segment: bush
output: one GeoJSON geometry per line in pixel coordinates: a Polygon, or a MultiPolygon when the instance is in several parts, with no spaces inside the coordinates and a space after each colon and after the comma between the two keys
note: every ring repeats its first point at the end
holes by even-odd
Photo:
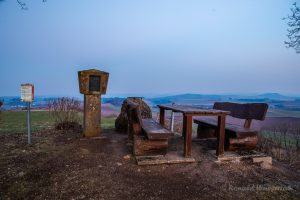
{"type": "Polygon", "coordinates": [[[48,107],[51,115],[54,119],[55,123],[55,128],[61,130],[67,130],[71,129],[73,130],[82,128],[81,127],[79,123],[80,119],[79,114],[81,111],[80,101],[74,98],[64,97],[61,98],[58,98],[53,100],[48,103],[48,107]]]}
{"type": "MultiPolygon", "coordinates": [[[[3,106],[4,102],[3,100],[0,100],[0,113],[1,115],[1,107],[3,106]]],[[[1,120],[1,116],[0,115],[0,120],[1,120]]]]}
{"type": "Polygon", "coordinates": [[[3,106],[4,102],[3,100],[0,100],[0,113],[1,111],[1,107],[3,106]]]}
{"type": "Polygon", "coordinates": [[[295,124],[285,125],[280,125],[276,127],[275,127],[271,130],[266,130],[262,132],[259,136],[259,140],[258,147],[259,150],[268,154],[272,156],[278,160],[286,161],[292,164],[292,163],[296,163],[300,161],[300,124],[298,123],[293,123],[295,124]]]}

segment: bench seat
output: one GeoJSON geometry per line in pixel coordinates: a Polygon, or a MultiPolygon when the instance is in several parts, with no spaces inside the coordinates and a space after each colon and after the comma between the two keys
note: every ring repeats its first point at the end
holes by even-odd
{"type": "Polygon", "coordinates": [[[142,129],[149,140],[167,140],[172,136],[172,132],[169,130],[163,127],[158,123],[154,121],[154,120],[150,118],[145,118],[147,119],[142,119],[142,129]]]}
{"type": "MultiPolygon", "coordinates": [[[[230,132],[231,135],[235,137],[241,139],[239,138],[252,137],[257,136],[258,132],[257,130],[250,128],[246,128],[242,126],[233,124],[226,123],[225,130],[226,132],[230,132]]],[[[194,119],[194,123],[199,124],[206,126],[212,127],[217,127],[218,123],[216,119],[204,118],[206,119],[194,119]]]]}
{"type": "Polygon", "coordinates": [[[128,100],[127,105],[128,129],[128,139],[133,141],[133,154],[136,156],[160,155],[164,155],[167,153],[168,145],[168,140],[173,134],[173,133],[156,122],[151,118],[142,119],[140,112],[140,109],[138,104],[128,100]]]}
{"type": "MultiPolygon", "coordinates": [[[[264,121],[268,108],[268,104],[264,103],[244,103],[246,104],[227,102],[214,102],[213,109],[229,111],[231,117],[244,120],[244,125],[236,125],[228,123],[225,124],[225,142],[224,146],[225,150],[251,150],[255,149],[258,141],[258,130],[251,129],[251,124],[252,120],[257,120],[264,121]]],[[[218,125],[217,120],[205,118],[195,119],[194,122],[198,125],[197,132],[198,138],[212,138],[216,137],[216,130],[218,125]]]]}

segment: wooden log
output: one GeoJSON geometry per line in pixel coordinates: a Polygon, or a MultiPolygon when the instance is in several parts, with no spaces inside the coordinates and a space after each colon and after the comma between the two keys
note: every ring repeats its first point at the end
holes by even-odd
{"type": "Polygon", "coordinates": [[[166,140],[172,136],[172,132],[153,120],[154,119],[143,119],[142,121],[143,123],[142,128],[144,132],[149,140],[166,140]]]}
{"type": "Polygon", "coordinates": [[[137,156],[160,155],[164,155],[167,153],[168,141],[169,140],[149,140],[144,136],[134,135],[134,155],[137,156]]]}
{"type": "Polygon", "coordinates": [[[127,108],[128,126],[127,130],[129,142],[133,140],[133,136],[136,135],[141,134],[142,130],[141,123],[142,125],[142,120],[140,114],[140,112],[138,108],[138,104],[134,103],[135,102],[128,101],[127,108]]]}
{"type": "Polygon", "coordinates": [[[254,137],[248,137],[237,139],[239,138],[231,138],[229,139],[229,143],[228,150],[233,151],[238,149],[239,150],[251,150],[255,149],[256,145],[258,141],[258,137],[256,136],[252,136],[254,137]]]}

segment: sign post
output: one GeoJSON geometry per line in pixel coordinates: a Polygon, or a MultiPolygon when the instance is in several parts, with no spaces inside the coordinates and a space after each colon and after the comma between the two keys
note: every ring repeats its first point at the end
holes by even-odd
{"type": "Polygon", "coordinates": [[[30,120],[31,122],[30,117],[30,102],[27,102],[27,120],[28,134],[28,144],[31,144],[31,123],[30,120]]]}
{"type": "Polygon", "coordinates": [[[30,111],[30,104],[34,99],[34,85],[32,84],[21,84],[21,100],[25,102],[26,102],[27,106],[27,118],[28,136],[28,144],[31,144],[31,128],[30,111]]]}

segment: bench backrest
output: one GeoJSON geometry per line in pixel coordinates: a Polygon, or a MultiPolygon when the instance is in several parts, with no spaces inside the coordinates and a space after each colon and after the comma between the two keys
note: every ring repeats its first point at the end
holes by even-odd
{"type": "Polygon", "coordinates": [[[215,102],[215,103],[213,107],[214,109],[230,111],[230,116],[237,118],[244,119],[246,120],[244,126],[244,127],[249,128],[251,125],[251,121],[252,119],[259,120],[264,120],[268,109],[268,104],[264,103],[247,103],[243,104],[239,103],[223,102],[215,102]]]}
{"type": "Polygon", "coordinates": [[[128,130],[127,128],[129,138],[132,139],[133,139],[133,135],[138,135],[141,133],[142,129],[142,120],[140,111],[139,106],[139,104],[127,100],[127,110],[128,126],[128,130]]]}

